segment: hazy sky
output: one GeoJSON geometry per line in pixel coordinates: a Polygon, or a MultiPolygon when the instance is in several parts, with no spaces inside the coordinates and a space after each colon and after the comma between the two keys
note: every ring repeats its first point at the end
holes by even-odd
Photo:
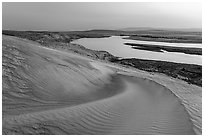
{"type": "Polygon", "coordinates": [[[116,29],[132,27],[152,27],[175,28],[202,28],[202,3],[149,3],[151,2],[141,3],[136,2],[134,3],[126,3],[122,2],[118,3],[88,3],[3,3],[3,11],[2,15],[3,29],[22,30],[53,30],[55,31],[72,30],[103,29],[116,29]]]}

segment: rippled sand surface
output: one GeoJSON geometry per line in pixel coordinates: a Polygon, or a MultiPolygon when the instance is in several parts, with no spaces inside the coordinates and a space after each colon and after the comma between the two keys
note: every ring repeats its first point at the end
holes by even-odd
{"type": "Polygon", "coordinates": [[[3,134],[103,134],[197,134],[201,134],[202,125],[201,100],[201,88],[193,85],[189,85],[182,81],[161,75],[148,73],[94,60],[71,53],[45,48],[33,42],[13,37],[3,36],[3,46],[2,65],[3,71],[2,82],[2,104],[2,126],[3,134]]]}

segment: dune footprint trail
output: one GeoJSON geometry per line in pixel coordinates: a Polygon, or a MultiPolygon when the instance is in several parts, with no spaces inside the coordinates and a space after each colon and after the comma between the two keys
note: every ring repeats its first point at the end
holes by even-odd
{"type": "Polygon", "coordinates": [[[169,90],[165,87],[153,81],[147,79],[128,76],[117,73],[112,69],[104,66],[96,61],[70,53],[66,53],[37,46],[35,43],[17,38],[3,36],[3,91],[2,95],[3,109],[3,118],[2,122],[3,128],[3,134],[194,134],[193,127],[188,114],[184,107],[176,96],[169,90]]]}

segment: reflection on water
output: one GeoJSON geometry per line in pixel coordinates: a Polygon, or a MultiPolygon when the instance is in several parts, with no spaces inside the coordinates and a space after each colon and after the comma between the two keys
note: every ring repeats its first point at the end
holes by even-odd
{"type": "Polygon", "coordinates": [[[148,44],[154,44],[156,43],[161,45],[162,44],[165,46],[172,46],[194,47],[198,47],[198,48],[202,46],[201,44],[194,44],[174,43],[159,42],[141,41],[143,42],[135,40],[124,39],[123,40],[121,36],[111,36],[113,37],[103,38],[84,38],[73,41],[72,43],[79,44],[84,46],[90,49],[97,50],[103,50],[107,51],[112,54],[119,57],[126,58],[135,58],[144,59],[157,60],[175,62],[179,63],[196,64],[201,65],[202,63],[202,56],[198,55],[191,55],[182,53],[170,52],[164,52],[164,53],[148,51],[143,50],[133,49],[129,46],[128,45],[124,45],[124,43],[129,43],[148,44]]]}

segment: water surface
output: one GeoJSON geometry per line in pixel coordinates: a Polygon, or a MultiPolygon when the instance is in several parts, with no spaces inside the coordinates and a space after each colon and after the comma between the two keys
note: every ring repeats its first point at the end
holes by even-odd
{"type": "Polygon", "coordinates": [[[186,47],[196,47],[200,48],[202,46],[201,44],[183,43],[173,43],[161,42],[141,41],[135,40],[123,39],[123,37],[119,36],[110,36],[112,37],[104,38],[82,38],[74,41],[71,43],[79,44],[84,46],[87,48],[95,50],[103,50],[107,51],[113,55],[116,56],[124,58],[136,58],[143,59],[156,60],[174,62],[180,63],[195,64],[201,65],[202,63],[202,56],[200,55],[193,55],[175,52],[155,52],[142,50],[134,49],[127,45],[124,45],[124,43],[128,43],[147,44],[154,44],[166,46],[186,47]]]}

